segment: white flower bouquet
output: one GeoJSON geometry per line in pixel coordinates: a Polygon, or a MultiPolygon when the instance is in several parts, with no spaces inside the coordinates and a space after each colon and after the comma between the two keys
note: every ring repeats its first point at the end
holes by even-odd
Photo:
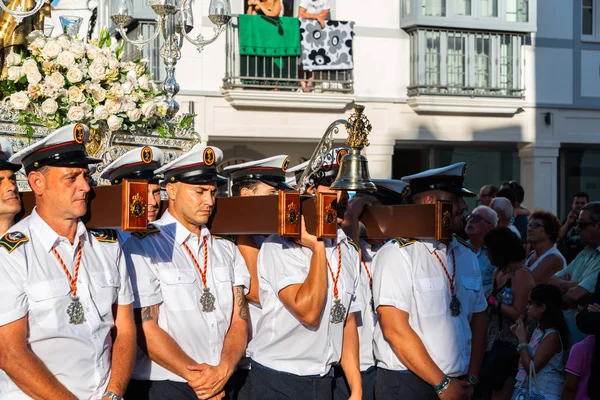
{"type": "MultiPolygon", "coordinates": [[[[26,127],[28,133],[33,132],[30,124],[39,124],[53,128],[76,122],[84,123],[93,128],[107,129],[111,131],[141,131],[155,129],[164,136],[175,128],[165,118],[167,104],[164,96],[157,89],[141,60],[122,62],[123,44],[114,43],[107,30],[103,30],[99,38],[87,43],[64,35],[54,38],[49,38],[41,34],[28,45],[29,57],[14,53],[7,56],[8,74],[7,80],[0,82],[0,87],[5,107],[16,116],[16,123],[26,127]]],[[[193,115],[179,119],[179,128],[188,128],[193,120],[193,115]]]]}

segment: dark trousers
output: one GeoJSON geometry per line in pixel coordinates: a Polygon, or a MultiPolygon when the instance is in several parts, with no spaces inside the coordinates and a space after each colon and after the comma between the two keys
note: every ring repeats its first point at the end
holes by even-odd
{"type": "MultiPolygon", "coordinates": [[[[334,379],[333,400],[347,400],[350,396],[350,390],[341,366],[336,366],[334,369],[334,379]]],[[[377,373],[376,367],[372,367],[365,371],[361,371],[362,387],[363,393],[362,400],[374,400],[374,390],[377,373]]]]}
{"type": "Polygon", "coordinates": [[[253,361],[249,376],[252,390],[251,400],[260,400],[332,400],[332,382],[333,378],[329,376],[322,377],[316,376],[300,376],[271,369],[254,362],[253,361]]]}
{"type": "Polygon", "coordinates": [[[131,380],[125,394],[124,398],[135,400],[197,400],[198,398],[193,389],[186,383],[170,381],[143,381],[131,380]]]}
{"type": "Polygon", "coordinates": [[[402,400],[406,399],[417,400],[437,400],[439,399],[432,386],[414,374],[408,371],[394,371],[378,368],[375,387],[375,398],[378,400],[402,400]]]}
{"type": "Polygon", "coordinates": [[[249,374],[249,370],[247,369],[238,368],[233,374],[227,383],[225,387],[226,397],[229,400],[251,400],[251,390],[250,379],[248,379],[249,374]]]}

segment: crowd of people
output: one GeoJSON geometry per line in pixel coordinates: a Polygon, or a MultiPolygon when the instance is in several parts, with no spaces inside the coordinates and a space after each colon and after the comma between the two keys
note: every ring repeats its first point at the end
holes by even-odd
{"type": "MultiPolygon", "coordinates": [[[[281,155],[218,169],[223,153],[214,146],[199,145],[166,164],[161,150],[151,146],[133,149],[106,166],[101,177],[114,185],[133,178],[148,180],[147,231],[130,233],[114,229],[88,229],[81,220],[89,208],[89,165],[100,163],[85,152],[89,129],[81,124],[68,125],[14,154],[8,140],[0,140],[0,399],[269,399],[519,399],[599,399],[598,367],[600,359],[594,337],[600,326],[600,281],[600,202],[591,202],[584,192],[573,195],[573,209],[564,223],[548,211],[526,209],[524,189],[516,182],[482,187],[478,195],[464,187],[465,162],[395,179],[374,180],[377,190],[371,194],[335,191],[338,228],[335,239],[320,239],[307,230],[302,216],[300,238],[253,235],[223,237],[211,234],[208,222],[215,209],[218,186],[228,185],[230,196],[266,196],[294,188],[309,162],[288,168],[289,157],[281,155]],[[446,227],[454,233],[450,239],[416,238],[373,239],[361,219],[368,206],[432,203],[450,201],[453,209],[446,227]],[[14,175],[23,167],[35,199],[35,209],[18,221],[21,205],[14,175]],[[465,198],[477,196],[480,205],[467,214],[465,198]],[[168,209],[161,210],[161,191],[168,197],[168,209]]],[[[310,171],[306,194],[329,192],[347,148],[332,148],[317,171],[310,171]]]]}

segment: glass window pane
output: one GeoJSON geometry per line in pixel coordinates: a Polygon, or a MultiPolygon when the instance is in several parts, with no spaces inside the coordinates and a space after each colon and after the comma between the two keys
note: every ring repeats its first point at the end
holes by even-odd
{"type": "Polygon", "coordinates": [[[460,34],[448,33],[447,68],[447,84],[448,88],[455,87],[461,88],[465,86],[465,38],[460,34]]]}
{"type": "Polygon", "coordinates": [[[510,22],[528,22],[528,12],[529,14],[528,0],[507,0],[506,20],[510,22]]]}
{"type": "Polygon", "coordinates": [[[426,44],[425,55],[425,86],[439,86],[440,82],[440,33],[438,32],[430,31],[425,33],[426,44]]]}
{"type": "MultiPolygon", "coordinates": [[[[499,68],[500,66],[499,75],[499,87],[503,89],[513,89],[513,65],[512,38],[507,35],[502,35],[500,38],[500,47],[499,68]]],[[[507,92],[506,94],[511,94],[507,92]]]]}
{"type": "Polygon", "coordinates": [[[498,1],[496,0],[480,0],[480,15],[483,17],[497,17],[498,15],[498,1]]]}
{"type": "Polygon", "coordinates": [[[446,16],[446,0],[423,0],[423,16],[446,16]]]}
{"type": "Polygon", "coordinates": [[[470,16],[471,14],[471,0],[455,0],[455,14],[457,15],[461,15],[470,16]]]}
{"type": "Polygon", "coordinates": [[[402,3],[402,15],[405,16],[410,15],[411,11],[411,1],[413,0],[403,0],[402,3]]]}
{"type": "Polygon", "coordinates": [[[587,35],[593,35],[593,9],[592,0],[583,2],[582,15],[582,34],[587,35]]]}
{"type": "Polygon", "coordinates": [[[491,61],[490,54],[490,40],[489,36],[478,35],[475,40],[475,54],[474,58],[475,62],[475,67],[474,71],[475,77],[475,87],[487,90],[490,86],[490,65],[491,61]]]}

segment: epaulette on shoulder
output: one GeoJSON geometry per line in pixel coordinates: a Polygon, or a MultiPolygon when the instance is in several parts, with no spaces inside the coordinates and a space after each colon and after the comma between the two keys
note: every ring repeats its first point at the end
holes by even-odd
{"type": "Polygon", "coordinates": [[[160,229],[154,225],[150,224],[149,224],[147,228],[147,231],[143,232],[132,232],[132,235],[140,239],[143,239],[149,235],[152,234],[160,232],[160,229]]]}
{"type": "Polygon", "coordinates": [[[455,236],[455,237],[458,242],[466,247],[475,253],[475,251],[471,244],[470,244],[462,238],[460,236],[456,235],[455,236]]]}
{"type": "Polygon", "coordinates": [[[417,242],[416,241],[415,239],[408,238],[404,238],[398,237],[394,239],[394,240],[399,247],[402,248],[413,244],[417,242]]]}
{"type": "Polygon", "coordinates": [[[238,242],[237,241],[237,236],[235,235],[213,235],[211,236],[215,239],[222,239],[230,241],[234,243],[238,242]]]}
{"type": "Polygon", "coordinates": [[[113,229],[89,229],[89,232],[100,242],[110,243],[114,243],[117,242],[118,238],[118,234],[117,230],[113,229]]]}
{"type": "Polygon", "coordinates": [[[29,237],[21,232],[9,232],[4,235],[0,240],[0,246],[4,248],[9,254],[18,247],[23,244],[29,241],[29,237]]]}
{"type": "Polygon", "coordinates": [[[348,236],[347,240],[348,244],[352,247],[358,252],[360,251],[360,249],[356,242],[355,242],[350,238],[348,236]]]}

